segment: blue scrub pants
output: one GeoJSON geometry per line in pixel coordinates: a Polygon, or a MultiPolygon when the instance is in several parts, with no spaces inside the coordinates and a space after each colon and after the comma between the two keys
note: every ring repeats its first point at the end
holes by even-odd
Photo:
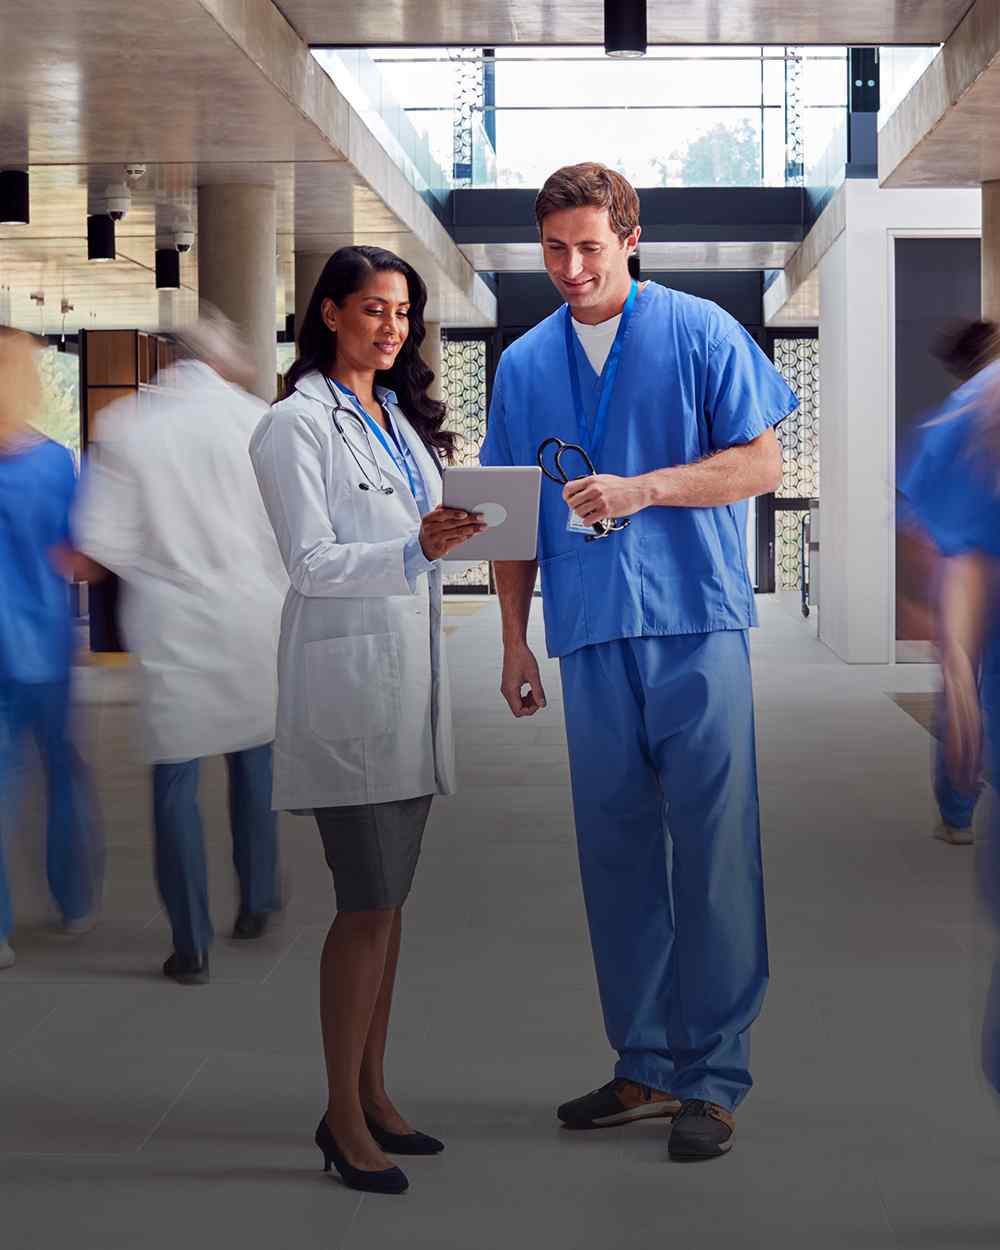
{"type": "MultiPolygon", "coordinates": [[[[47,815],[46,842],[46,869],[49,888],[64,920],[79,920],[90,914],[96,905],[100,887],[100,831],[87,772],[69,736],[70,687],[68,681],[52,683],[0,682],[0,812],[5,816],[17,807],[17,776],[21,761],[21,741],[29,731],[37,743],[44,774],[47,815]]],[[[0,835],[0,940],[5,940],[14,928],[14,917],[6,871],[3,840],[0,835]]]]}
{"type": "Polygon", "coordinates": [[[688,1099],[701,1098],[733,1110],[749,1090],[749,1029],[761,1008],[768,977],[749,647],[745,631],[627,639],[582,648],[560,660],[581,873],[608,1040],[619,1055],[615,1074],[688,1099]]]}
{"type": "MultiPolygon", "coordinates": [[[[992,926],[994,941],[1000,944],[1000,797],[995,795],[986,839],[977,852],[977,870],[981,894],[992,926]]],[[[1000,954],[994,960],[991,983],[986,1004],[982,1034],[982,1056],[983,1070],[993,1089],[1000,1095],[1000,954]]],[[[1000,672],[993,672],[983,678],[982,695],[985,724],[984,754],[989,764],[991,781],[995,789],[1000,785],[1000,672]]]]}
{"type": "MultiPolygon", "coordinates": [[[[175,951],[184,959],[196,959],[209,950],[214,934],[209,908],[204,836],[198,801],[200,759],[183,762],[155,764],[153,771],[155,854],[157,885],[171,924],[175,951]]],[[[226,755],[229,808],[234,863],[239,885],[241,910],[257,913],[279,910],[277,815],[271,810],[272,744],[226,755]]]]}

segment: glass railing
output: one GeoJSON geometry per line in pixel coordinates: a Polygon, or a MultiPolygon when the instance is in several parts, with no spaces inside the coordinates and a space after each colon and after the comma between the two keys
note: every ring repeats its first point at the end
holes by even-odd
{"type": "Polygon", "coordinates": [[[590,159],[605,162],[640,186],[800,186],[831,151],[831,142],[846,131],[847,69],[845,48],[765,47],[654,48],[641,60],[623,62],[606,58],[595,48],[412,48],[316,50],[315,55],[415,187],[439,208],[451,187],[535,187],[558,165],[590,159]]]}
{"type": "Polygon", "coordinates": [[[411,184],[437,212],[442,212],[452,183],[451,161],[442,167],[436,157],[436,146],[422,127],[400,103],[394,93],[392,81],[363,49],[313,49],[314,56],[411,184]]]}
{"type": "Polygon", "coordinates": [[[899,105],[940,51],[940,45],[882,48],[879,57],[880,85],[880,108],[878,123],[880,128],[899,105]]]}
{"type": "Polygon", "coordinates": [[[644,59],[625,63],[608,59],[592,48],[510,48],[492,50],[475,48],[373,49],[368,52],[417,131],[423,134],[440,168],[450,170],[452,186],[538,186],[556,165],[594,158],[610,165],[641,186],[777,186],[797,184],[827,148],[847,112],[846,50],[842,48],[653,48],[644,59]]]}

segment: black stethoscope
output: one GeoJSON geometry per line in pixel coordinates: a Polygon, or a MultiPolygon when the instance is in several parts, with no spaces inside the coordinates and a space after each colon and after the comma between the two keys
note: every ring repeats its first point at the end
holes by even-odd
{"type": "MultiPolygon", "coordinates": [[[[362,475],[365,480],[358,483],[358,489],[365,491],[374,490],[386,496],[394,495],[395,491],[391,485],[386,484],[381,464],[372,443],[367,422],[350,406],[342,402],[337,389],[324,373],[324,379],[334,403],[334,408],[331,414],[335,426],[362,475]],[[337,413],[345,412],[356,421],[364,435],[370,459],[374,465],[378,475],[377,481],[372,479],[340,423],[337,413]]],[[[406,461],[406,452],[400,447],[400,456],[402,460],[402,468],[410,484],[411,490],[416,500],[416,490],[409,467],[406,461]]],[[[434,451],[424,444],[439,472],[441,472],[441,466],[434,451]]]]}
{"type": "Polygon", "coordinates": [[[365,480],[358,483],[358,488],[364,491],[375,490],[386,496],[394,494],[394,488],[386,483],[381,465],[372,443],[366,422],[349,406],[343,403],[329,378],[323,374],[335,406],[331,414],[335,426],[365,480]],[[364,435],[370,458],[378,474],[377,482],[372,479],[347,436],[337,416],[338,412],[345,412],[357,422],[364,435]]]}
{"type": "MultiPolygon", "coordinates": [[[[536,461],[538,466],[549,480],[562,487],[572,481],[596,475],[596,470],[590,457],[586,450],[578,444],[565,442],[559,438],[553,436],[543,441],[537,450],[536,461]],[[569,451],[581,457],[586,469],[585,473],[570,477],[562,466],[562,458],[569,451]],[[554,473],[544,463],[545,452],[553,445],[556,449],[553,458],[554,473]]],[[[593,534],[587,536],[586,541],[591,542],[627,528],[631,520],[604,518],[592,524],[593,534]]]]}

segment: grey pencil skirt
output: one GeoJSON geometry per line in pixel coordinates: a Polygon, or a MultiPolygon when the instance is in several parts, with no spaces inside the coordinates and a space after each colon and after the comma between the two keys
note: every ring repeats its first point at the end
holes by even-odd
{"type": "Polygon", "coordinates": [[[332,873],[338,912],[347,912],[394,908],[402,905],[410,892],[433,795],[425,795],[410,799],[355,806],[340,806],[314,809],[327,863],[332,873]]]}

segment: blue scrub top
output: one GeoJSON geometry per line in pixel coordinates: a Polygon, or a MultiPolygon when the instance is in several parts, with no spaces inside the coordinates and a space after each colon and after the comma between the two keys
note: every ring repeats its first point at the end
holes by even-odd
{"type": "Polygon", "coordinates": [[[72,656],[72,624],[67,583],[51,563],[50,548],[71,544],[70,515],[76,488],[75,465],[67,449],[46,438],[8,454],[0,454],[0,681],[31,683],[61,682],[69,679],[72,656]]]}
{"type": "MultiPolygon", "coordinates": [[[[746,562],[747,502],[713,508],[651,507],[633,516],[628,529],[592,543],[567,530],[568,510],[556,483],[542,480],[539,547],[548,653],[563,656],[585,646],[623,638],[747,629],[758,620],[746,562]]],[[[742,326],[716,304],[648,282],[639,294],[625,339],[597,472],[629,476],[696,461],[716,451],[747,443],[782,421],[798,404],[797,398],[742,326]]],[[[511,345],[502,355],[494,385],[487,434],[479,459],[483,465],[532,465],[540,442],[553,435],[571,443],[579,441],[566,357],[564,309],[560,309],[511,345]]],[[[575,334],[573,339],[587,420],[594,423],[600,382],[575,334]]]]}
{"type": "MultiPolygon", "coordinates": [[[[911,514],[915,516],[944,556],[955,556],[979,550],[1000,560],[1000,465],[980,440],[984,401],[993,402],[993,395],[1000,384],[1000,365],[992,365],[958,388],[935,415],[920,427],[909,465],[900,478],[899,489],[911,514]]],[[[1000,678],[1000,603],[993,604],[984,664],[984,675],[993,682],[1000,678]]]]}
{"type": "Polygon", "coordinates": [[[958,388],[934,415],[919,428],[909,465],[900,477],[899,490],[907,504],[907,512],[915,515],[945,557],[978,550],[1000,557],[1000,492],[997,487],[998,466],[977,443],[987,391],[1000,387],[1000,366],[992,366],[958,388]]]}

